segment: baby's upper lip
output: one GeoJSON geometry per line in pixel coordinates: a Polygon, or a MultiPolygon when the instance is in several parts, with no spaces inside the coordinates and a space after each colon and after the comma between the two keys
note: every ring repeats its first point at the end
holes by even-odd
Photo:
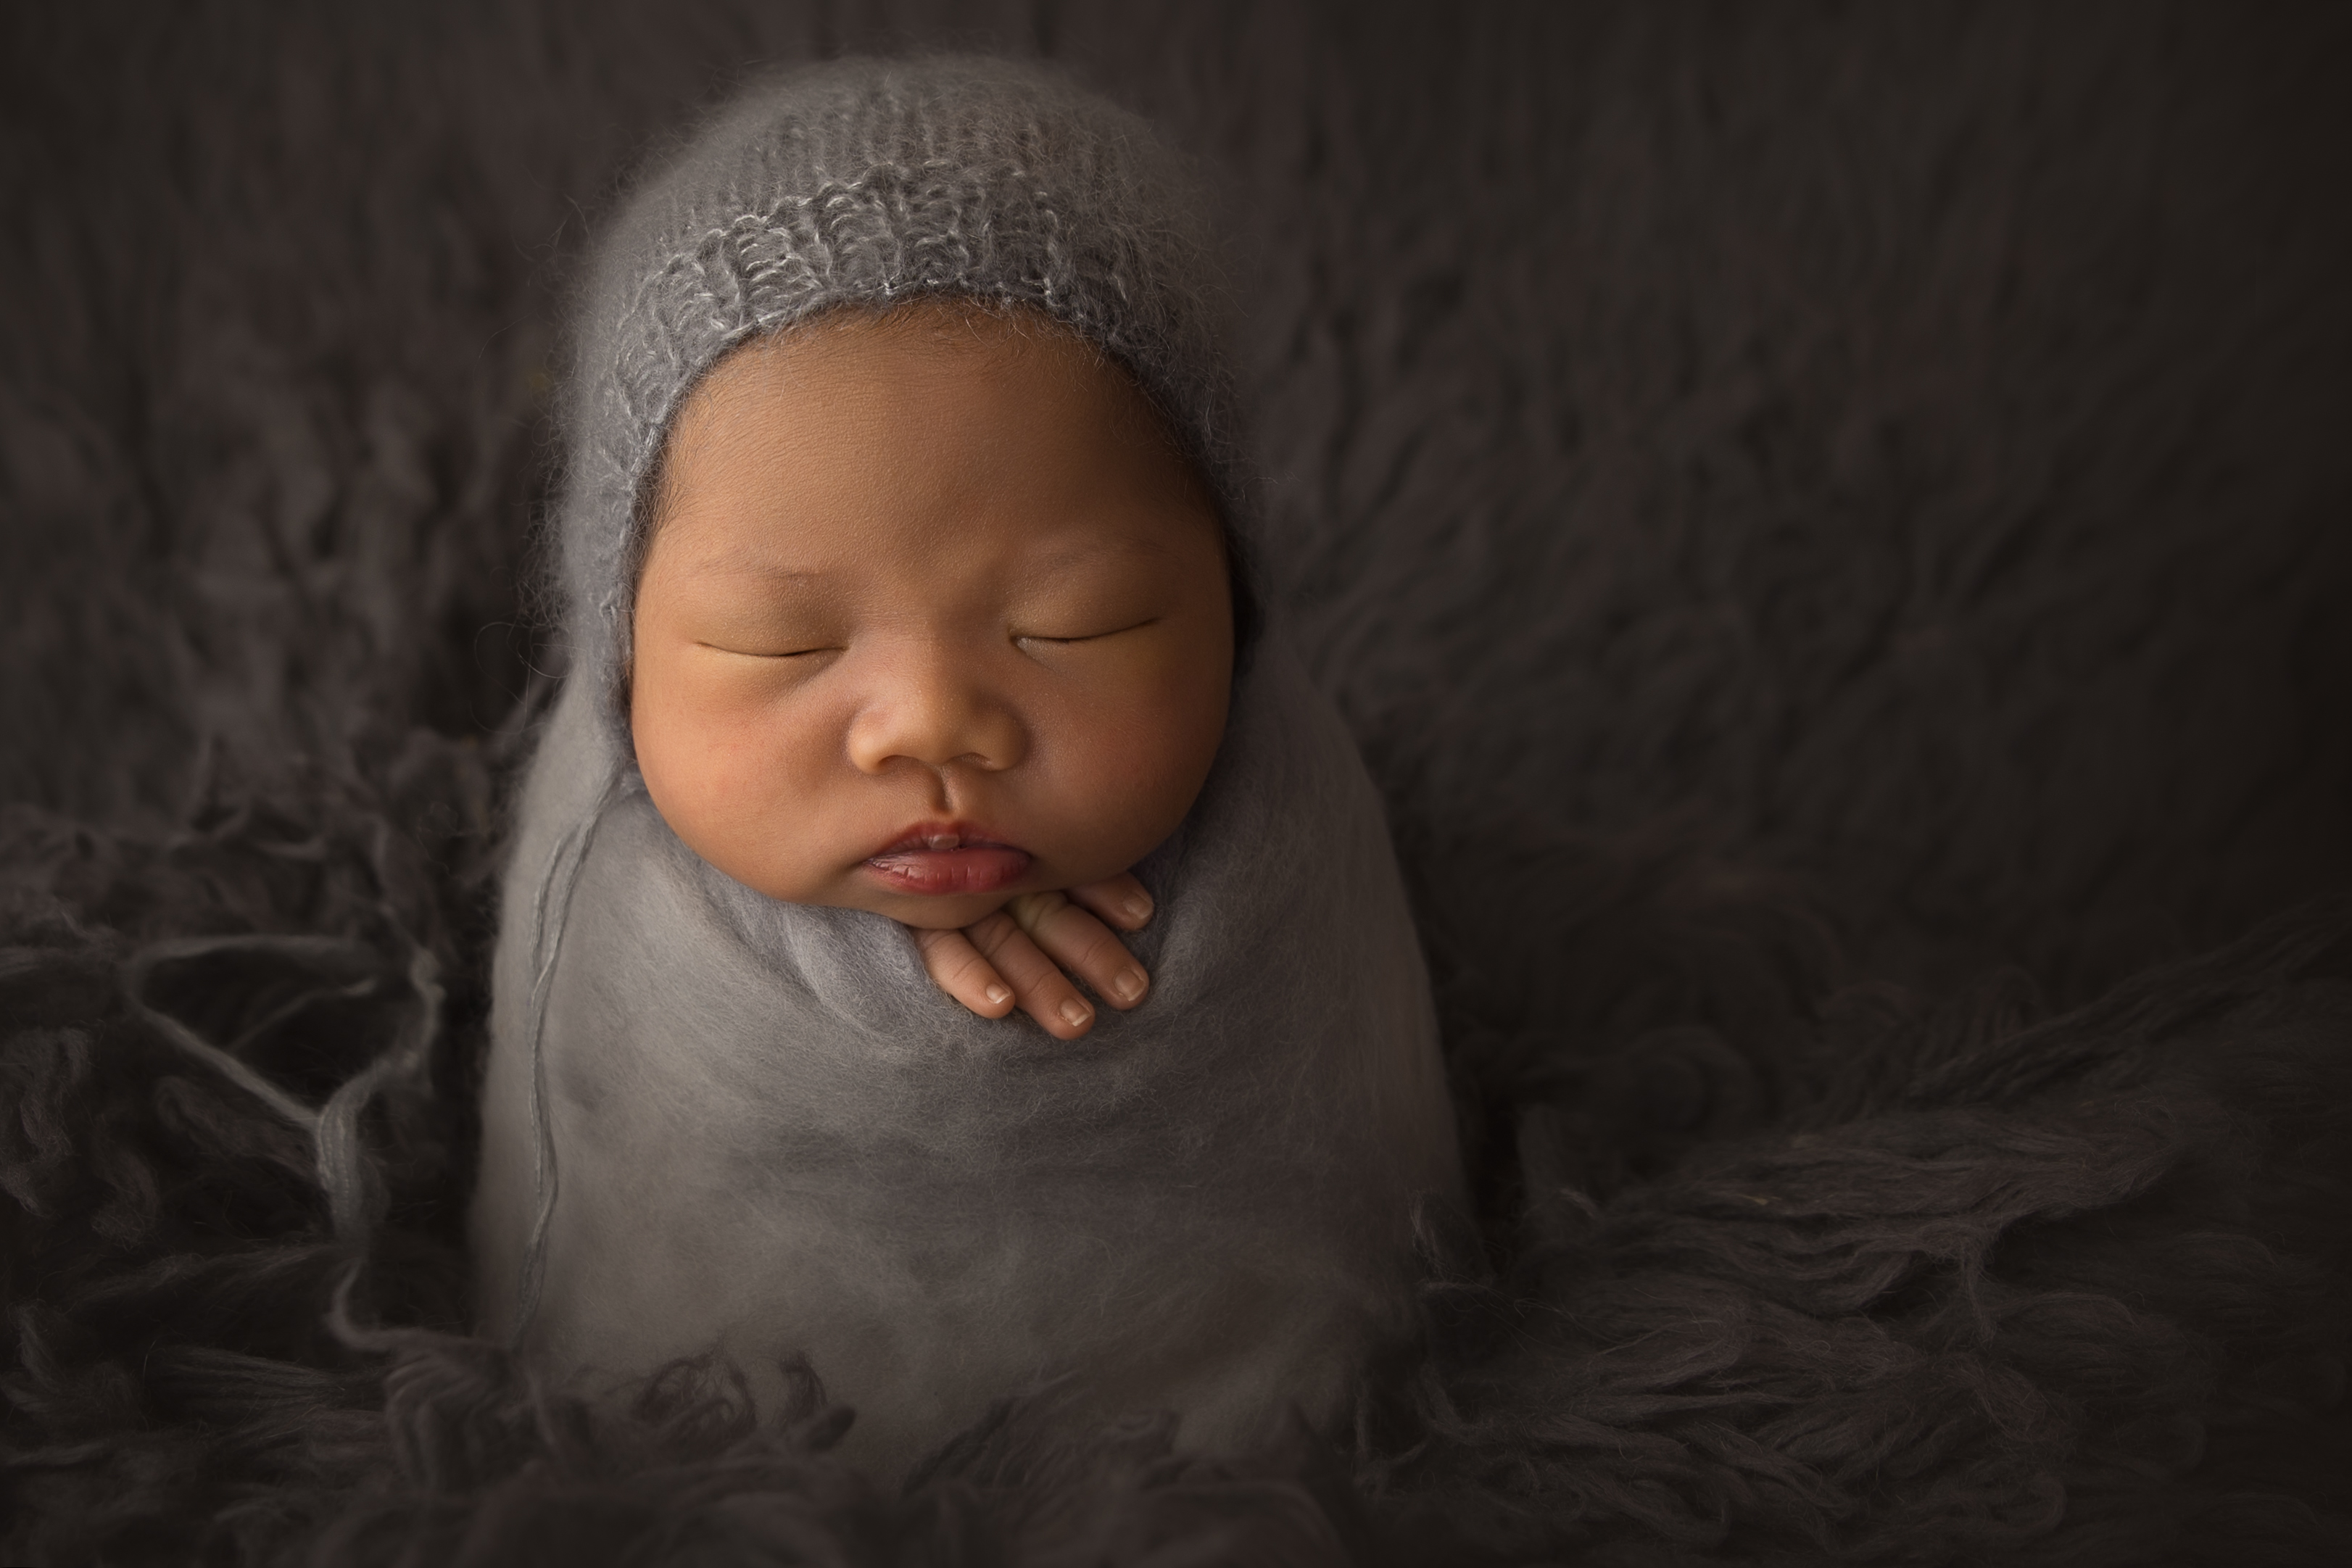
{"type": "Polygon", "coordinates": [[[986,848],[1016,850],[1020,847],[1003,841],[983,825],[958,820],[920,823],[909,827],[867,858],[919,851],[986,848]]]}

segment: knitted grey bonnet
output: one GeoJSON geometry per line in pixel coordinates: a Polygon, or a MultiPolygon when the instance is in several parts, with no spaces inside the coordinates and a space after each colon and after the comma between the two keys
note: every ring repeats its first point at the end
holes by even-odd
{"type": "Polygon", "coordinates": [[[842,61],[790,72],[736,99],[677,160],[646,182],[600,249],[583,310],[566,416],[572,444],[560,549],[565,618],[575,674],[602,677],[607,722],[619,723],[648,486],[671,420],[696,382],[731,347],[843,305],[881,308],[919,296],[946,294],[1034,308],[1090,340],[1137,380],[1202,476],[1220,508],[1235,562],[1236,621],[1245,643],[1253,609],[1244,573],[1250,510],[1217,305],[1220,295],[1201,190],[1183,161],[1142,120],[1037,67],[998,58],[842,61]]]}

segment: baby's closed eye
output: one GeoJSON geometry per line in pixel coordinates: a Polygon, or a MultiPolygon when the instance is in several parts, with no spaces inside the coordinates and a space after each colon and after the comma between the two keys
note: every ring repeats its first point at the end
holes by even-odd
{"type": "Polygon", "coordinates": [[[774,595],[739,586],[704,582],[675,596],[665,630],[683,643],[709,653],[755,658],[793,658],[843,651],[856,628],[826,603],[795,602],[804,595],[774,595]]]}
{"type": "Polygon", "coordinates": [[[1066,646],[1103,641],[1150,628],[1160,623],[1160,617],[1152,615],[1092,629],[1049,630],[1043,627],[1029,631],[1014,631],[1013,640],[1018,644],[1042,644],[1066,646]]]}
{"type": "Polygon", "coordinates": [[[838,645],[790,638],[777,639],[699,640],[697,646],[714,652],[740,657],[774,660],[808,658],[842,651],[838,645]]]}

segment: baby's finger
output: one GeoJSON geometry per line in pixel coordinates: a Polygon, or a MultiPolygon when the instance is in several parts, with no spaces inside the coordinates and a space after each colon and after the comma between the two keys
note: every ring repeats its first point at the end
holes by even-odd
{"type": "Polygon", "coordinates": [[[1018,894],[1005,909],[1053,960],[1085,980],[1100,996],[1123,1010],[1141,1002],[1150,985],[1147,972],[1102,922],[1059,894],[1018,894]]]}
{"type": "Polygon", "coordinates": [[[992,1019],[1003,1017],[1014,1005],[1015,992],[961,931],[917,929],[914,933],[928,975],[941,990],[977,1014],[992,1019]]]}
{"type": "Polygon", "coordinates": [[[1138,879],[1129,873],[1122,873],[1101,881],[1067,889],[1068,898],[1118,929],[1132,932],[1147,925],[1154,911],[1153,901],[1138,879]]]}
{"type": "Polygon", "coordinates": [[[1010,914],[1001,911],[965,929],[974,946],[1013,988],[1019,1006],[1052,1035],[1067,1040],[1084,1034],[1094,1024],[1094,1009],[1010,914]]]}

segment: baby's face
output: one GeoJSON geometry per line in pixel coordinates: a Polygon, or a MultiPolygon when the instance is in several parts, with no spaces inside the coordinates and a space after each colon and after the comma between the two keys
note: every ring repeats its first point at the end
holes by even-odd
{"type": "Polygon", "coordinates": [[[1123,872],[1171,832],[1197,798],[1225,727],[1234,647],[1227,567],[1216,513],[1137,386],[1087,346],[1036,319],[926,301],[879,317],[837,316],[735,350],[705,377],[675,420],[635,613],[631,715],[636,755],[652,800],[679,838],[719,870],[778,900],[871,910],[919,927],[967,926],[1021,892],[1074,887],[1123,872]]]}

